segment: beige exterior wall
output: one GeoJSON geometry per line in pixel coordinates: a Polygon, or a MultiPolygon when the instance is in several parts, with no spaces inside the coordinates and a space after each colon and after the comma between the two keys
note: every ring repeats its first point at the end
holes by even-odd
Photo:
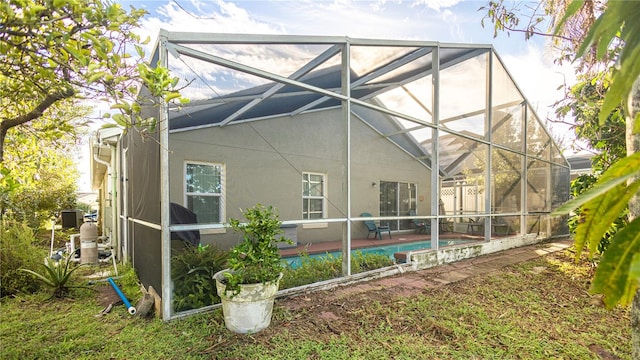
{"type": "MultiPolygon", "coordinates": [[[[302,220],[302,171],[326,174],[326,214],[328,218],[346,218],[346,184],[343,180],[345,175],[343,123],[340,109],[287,117],[258,121],[249,123],[195,130],[170,134],[170,200],[185,206],[184,173],[185,162],[190,161],[222,164],[224,171],[224,219],[241,218],[239,209],[250,207],[258,203],[275,206],[279,211],[281,220],[302,220]]],[[[430,214],[430,170],[421,163],[373,130],[366,124],[354,117],[352,121],[352,170],[351,174],[352,206],[351,217],[367,211],[375,216],[379,215],[379,181],[411,182],[417,184],[418,214],[430,214]]],[[[342,238],[342,223],[329,223],[319,228],[311,228],[307,225],[297,225],[297,239],[299,243],[305,243],[338,240],[342,238]]],[[[213,232],[204,230],[202,240],[206,243],[215,243],[223,247],[232,246],[238,238],[232,233],[206,234],[213,232]]],[[[362,223],[353,223],[353,237],[363,237],[367,235],[366,229],[362,223]]]]}

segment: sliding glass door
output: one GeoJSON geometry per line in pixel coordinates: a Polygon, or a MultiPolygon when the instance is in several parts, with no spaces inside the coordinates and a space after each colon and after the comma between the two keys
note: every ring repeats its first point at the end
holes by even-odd
{"type": "MultiPolygon", "coordinates": [[[[415,184],[411,183],[380,181],[380,216],[408,216],[411,210],[416,211],[416,195],[417,189],[415,184]]],[[[391,230],[409,230],[410,226],[411,220],[392,220],[388,221],[381,221],[381,225],[389,225],[391,230]]]]}

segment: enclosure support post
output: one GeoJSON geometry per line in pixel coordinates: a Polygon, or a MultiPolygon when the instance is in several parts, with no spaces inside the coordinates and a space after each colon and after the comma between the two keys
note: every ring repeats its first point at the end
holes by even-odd
{"type": "MultiPolygon", "coordinates": [[[[125,265],[129,262],[129,219],[129,197],[130,195],[128,191],[128,172],[127,168],[128,164],[128,147],[122,149],[122,172],[123,178],[122,185],[122,207],[121,218],[120,218],[122,226],[121,241],[122,246],[117,250],[122,252],[122,257],[119,257],[125,265]]],[[[122,137],[120,141],[123,141],[122,137]]]]}
{"type": "Polygon", "coordinates": [[[432,103],[433,113],[432,111],[433,122],[435,126],[432,130],[432,137],[431,178],[431,215],[436,217],[431,219],[431,249],[437,250],[439,241],[439,227],[440,221],[439,206],[439,202],[441,190],[441,185],[439,173],[439,96],[440,85],[439,81],[440,77],[439,67],[440,63],[439,50],[439,45],[433,48],[432,55],[433,80],[432,89],[432,103]]]}
{"type": "Polygon", "coordinates": [[[342,275],[347,276],[351,275],[351,258],[350,254],[351,246],[351,232],[352,224],[351,220],[352,216],[351,211],[351,120],[350,79],[350,43],[348,39],[344,43],[342,54],[341,85],[342,94],[348,98],[342,101],[342,113],[344,121],[344,133],[345,138],[343,143],[345,147],[343,154],[344,154],[343,164],[344,168],[345,196],[344,206],[345,206],[347,221],[343,224],[342,259],[342,275]]]}
{"type": "MultiPolygon", "coordinates": [[[[486,76],[486,101],[485,124],[485,139],[489,142],[486,158],[485,181],[485,214],[489,214],[493,215],[492,203],[491,201],[495,191],[493,187],[491,174],[492,170],[492,154],[493,150],[492,135],[492,119],[493,113],[492,108],[492,76],[493,52],[490,52],[488,58],[486,76]]],[[[494,220],[492,216],[486,216],[484,219],[484,233],[485,241],[491,241],[492,224],[494,220]]]]}
{"type": "MultiPolygon", "coordinates": [[[[521,191],[521,221],[520,234],[527,234],[528,232],[527,226],[528,214],[528,198],[527,194],[528,190],[528,160],[527,149],[528,145],[527,128],[528,130],[527,123],[528,110],[525,103],[523,106],[522,114],[523,116],[522,133],[526,135],[523,136],[524,148],[524,154],[522,157],[521,174],[522,178],[521,191]]],[[[540,223],[538,223],[538,230],[540,226],[540,223]]],[[[540,222],[540,218],[538,218],[538,222],[540,222]]]]}
{"type": "MultiPolygon", "coordinates": [[[[164,99],[159,99],[160,105],[159,117],[158,121],[159,125],[160,155],[160,174],[161,200],[160,204],[161,220],[161,229],[162,281],[162,317],[165,321],[170,319],[172,310],[171,305],[172,301],[171,284],[171,271],[170,264],[171,253],[170,230],[169,231],[170,220],[169,174],[168,133],[169,126],[168,121],[168,107],[164,99]]],[[[161,32],[159,36],[158,57],[159,55],[159,66],[168,67],[168,54],[166,46],[167,39],[166,34],[161,32]]]]}

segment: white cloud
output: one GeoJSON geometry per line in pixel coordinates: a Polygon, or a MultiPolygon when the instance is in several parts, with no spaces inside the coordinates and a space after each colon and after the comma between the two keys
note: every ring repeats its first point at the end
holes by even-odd
{"type": "Polygon", "coordinates": [[[323,2],[303,2],[275,2],[276,5],[286,19],[283,23],[283,28],[288,34],[331,36],[344,36],[368,38],[406,38],[409,29],[415,29],[415,24],[408,24],[399,16],[388,11],[379,11],[376,7],[376,3],[372,4],[368,2],[349,2],[333,3],[328,6],[323,2]],[[283,4],[287,5],[286,9],[283,4]]]}
{"type": "Polygon", "coordinates": [[[382,11],[385,9],[387,3],[392,4],[401,4],[403,0],[377,0],[376,2],[371,5],[372,9],[377,12],[382,11]]]}
{"type": "Polygon", "coordinates": [[[282,33],[282,29],[277,25],[259,21],[245,10],[233,3],[220,0],[213,2],[202,2],[198,1],[188,2],[181,2],[181,6],[172,1],[156,8],[156,13],[144,17],[140,23],[140,34],[144,37],[149,36],[154,44],[160,29],[178,32],[238,33],[274,34],[282,33]],[[187,4],[196,9],[193,13],[186,9],[187,4]]]}
{"type": "Polygon", "coordinates": [[[411,6],[425,6],[436,11],[441,11],[441,9],[452,7],[456,5],[463,0],[415,0],[411,6]]]}
{"type": "Polygon", "coordinates": [[[449,32],[451,39],[457,39],[457,41],[465,41],[465,34],[463,29],[460,24],[458,17],[455,13],[450,10],[446,9],[441,12],[441,18],[444,24],[448,24],[449,32]]]}

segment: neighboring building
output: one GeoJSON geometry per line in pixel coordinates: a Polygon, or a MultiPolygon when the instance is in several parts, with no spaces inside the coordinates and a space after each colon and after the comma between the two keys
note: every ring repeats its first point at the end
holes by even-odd
{"type": "Polygon", "coordinates": [[[593,173],[592,166],[592,162],[593,154],[584,154],[580,155],[575,155],[567,158],[567,160],[570,165],[570,177],[571,181],[572,181],[581,175],[587,175],[593,173]]]}
{"type": "MultiPolygon", "coordinates": [[[[156,130],[132,129],[123,134],[99,134],[95,141],[94,187],[101,190],[101,214],[111,214],[103,230],[118,238],[120,258],[133,263],[143,284],[162,288],[163,298],[171,298],[169,269],[173,234],[198,231],[201,243],[228,248],[237,243],[239,237],[224,226],[230,218],[241,218],[240,210],[259,203],[275,206],[297,243],[304,244],[341,240],[345,244],[368,235],[361,213],[369,213],[398,236],[415,231],[412,227],[414,217],[430,221],[434,229],[444,222],[452,226],[447,231],[463,234],[472,218],[484,244],[516,244],[567,234],[566,223],[548,214],[569,197],[569,165],[490,45],[442,44],[434,42],[349,39],[341,37],[267,36],[162,32],[152,64],[168,52],[167,66],[189,86],[182,92],[192,103],[164,111],[159,107],[147,107],[142,115],[158,118],[156,130]],[[197,223],[173,218],[169,203],[180,205],[197,216],[197,223]]],[[[431,248],[439,249],[439,232],[432,230],[431,248]]],[[[169,300],[163,315],[167,319],[173,316],[169,300]]]]}

